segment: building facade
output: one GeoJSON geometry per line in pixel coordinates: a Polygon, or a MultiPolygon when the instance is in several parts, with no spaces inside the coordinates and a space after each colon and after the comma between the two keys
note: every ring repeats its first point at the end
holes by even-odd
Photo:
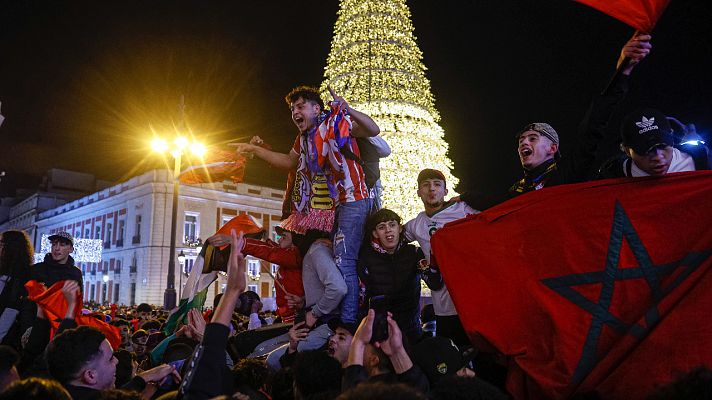
{"type": "MultiPolygon", "coordinates": [[[[60,231],[70,232],[76,238],[99,239],[104,243],[100,262],[76,262],[84,277],[84,301],[132,305],[142,303],[161,305],[166,287],[170,246],[173,183],[172,173],[167,170],[154,170],[94,193],[38,214],[34,247],[40,250],[42,237],[60,231]]],[[[203,243],[223,224],[239,214],[247,214],[274,238],[274,228],[280,220],[284,190],[248,184],[221,183],[180,186],[177,206],[175,287],[179,294],[203,243]]],[[[248,290],[253,290],[265,298],[274,296],[274,283],[270,273],[274,274],[276,266],[248,257],[248,290]]],[[[209,292],[206,305],[212,304],[213,295],[224,290],[225,278],[221,275],[209,292]]]]}

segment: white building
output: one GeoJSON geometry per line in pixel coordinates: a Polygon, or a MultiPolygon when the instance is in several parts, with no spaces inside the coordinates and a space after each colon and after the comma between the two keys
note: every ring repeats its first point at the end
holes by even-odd
{"type": "MultiPolygon", "coordinates": [[[[163,304],[163,297],[166,286],[169,256],[173,185],[171,172],[167,170],[155,170],[38,214],[36,222],[35,248],[40,249],[42,235],[64,230],[79,238],[101,239],[104,243],[101,263],[78,262],[84,274],[84,301],[107,302],[121,304],[163,304]]],[[[199,245],[227,221],[239,214],[248,214],[274,237],[273,227],[279,224],[284,190],[242,183],[238,184],[223,182],[214,184],[180,185],[176,233],[176,257],[182,252],[186,256],[182,263],[176,258],[175,286],[179,296],[186,277],[199,251],[199,245]]],[[[273,281],[267,271],[274,272],[275,266],[248,257],[248,290],[254,290],[263,297],[272,297],[274,292],[273,281]]],[[[224,277],[221,277],[209,292],[207,304],[212,304],[212,297],[224,289],[224,277]]]]}

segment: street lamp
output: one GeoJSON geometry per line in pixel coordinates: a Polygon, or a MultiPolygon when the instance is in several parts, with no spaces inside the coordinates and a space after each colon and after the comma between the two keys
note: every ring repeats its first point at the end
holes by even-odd
{"type": "Polygon", "coordinates": [[[191,143],[186,137],[179,136],[174,139],[171,147],[167,141],[159,138],[153,140],[152,146],[155,151],[164,154],[168,151],[174,157],[173,184],[173,194],[171,224],[171,233],[167,279],[167,283],[164,295],[164,310],[172,310],[176,305],[175,274],[175,264],[176,248],[175,244],[177,219],[177,208],[179,189],[179,182],[178,177],[181,171],[182,155],[189,149],[195,155],[199,157],[203,156],[205,152],[205,146],[196,142],[191,143]]]}
{"type": "Polygon", "coordinates": [[[182,289],[183,285],[182,281],[185,269],[185,264],[186,256],[182,249],[178,255],[179,264],[181,264],[181,270],[179,276],[179,296],[183,297],[182,296],[182,289]]]}

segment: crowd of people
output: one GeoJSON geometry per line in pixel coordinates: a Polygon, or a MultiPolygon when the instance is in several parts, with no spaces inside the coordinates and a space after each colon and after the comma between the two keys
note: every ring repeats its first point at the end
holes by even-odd
{"type": "MultiPolygon", "coordinates": [[[[511,197],[546,187],[589,180],[599,144],[605,139],[609,118],[626,93],[631,70],[651,51],[650,35],[636,34],[621,51],[620,71],[608,89],[594,99],[571,152],[562,156],[559,135],[550,124],[535,121],[515,135],[524,177],[496,193],[467,192],[448,200],[448,182],[443,172],[426,167],[412,184],[424,207],[420,215],[406,222],[394,211],[380,207],[379,159],[391,153],[375,121],[352,107],[333,91],[333,100],[327,108],[316,89],[300,85],[285,97],[299,132],[288,154],[271,151],[258,136],[235,146],[238,153],[252,154],[289,172],[284,218],[277,230],[278,242],[245,237],[239,232],[208,237],[207,246],[229,246],[226,289],[209,308],[192,308],[173,330],[165,324],[170,312],[144,303],[137,306],[82,304],[82,276],[71,256],[74,238],[64,231],[50,236],[51,250],[40,264],[31,265],[33,250],[27,235],[18,231],[2,232],[0,246],[0,399],[199,399],[222,398],[255,399],[505,399],[506,359],[471,345],[430,246],[431,236],[445,224],[480,212],[511,197]],[[246,254],[280,265],[275,277],[277,312],[264,312],[259,295],[246,289],[246,254]],[[421,280],[431,290],[432,305],[422,307],[421,280]],[[85,316],[101,323],[89,324],[85,316]],[[47,305],[51,292],[54,306],[47,305]]],[[[621,128],[622,152],[599,168],[600,178],[657,175],[710,168],[708,149],[678,144],[663,112],[644,108],[625,117],[621,128]]]]}

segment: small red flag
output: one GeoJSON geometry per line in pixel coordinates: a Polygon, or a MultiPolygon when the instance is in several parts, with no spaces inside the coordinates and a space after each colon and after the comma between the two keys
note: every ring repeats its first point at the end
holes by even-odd
{"type": "MultiPolygon", "coordinates": [[[[36,303],[44,312],[52,328],[51,337],[53,337],[59,325],[59,320],[63,319],[66,314],[68,305],[61,291],[65,281],[58,281],[49,288],[45,290],[44,285],[34,280],[30,280],[25,286],[28,292],[28,298],[36,303]]],[[[82,306],[82,297],[80,292],[77,297],[76,309],[74,313],[77,324],[91,326],[97,328],[104,334],[114,350],[117,350],[121,344],[121,336],[118,328],[107,323],[90,316],[79,315],[79,312],[82,306]]]]}
{"type": "Polygon", "coordinates": [[[712,171],[672,174],[665,177],[609,180],[559,186],[525,194],[481,213],[447,225],[433,235],[432,246],[464,327],[474,342],[491,345],[510,359],[508,388],[515,398],[567,398],[574,394],[596,392],[605,399],[640,399],[651,393],[657,385],[671,382],[681,373],[698,366],[712,366],[712,318],[707,317],[712,303],[712,171]]]}
{"type": "Polygon", "coordinates": [[[581,3],[585,4],[627,24],[643,33],[650,33],[667,6],[670,0],[575,0],[581,3]]]}
{"type": "Polygon", "coordinates": [[[229,151],[221,150],[212,150],[201,165],[191,166],[182,171],[178,177],[180,182],[186,184],[195,184],[219,182],[230,180],[236,183],[243,182],[244,178],[246,159],[244,155],[229,151]]]}

